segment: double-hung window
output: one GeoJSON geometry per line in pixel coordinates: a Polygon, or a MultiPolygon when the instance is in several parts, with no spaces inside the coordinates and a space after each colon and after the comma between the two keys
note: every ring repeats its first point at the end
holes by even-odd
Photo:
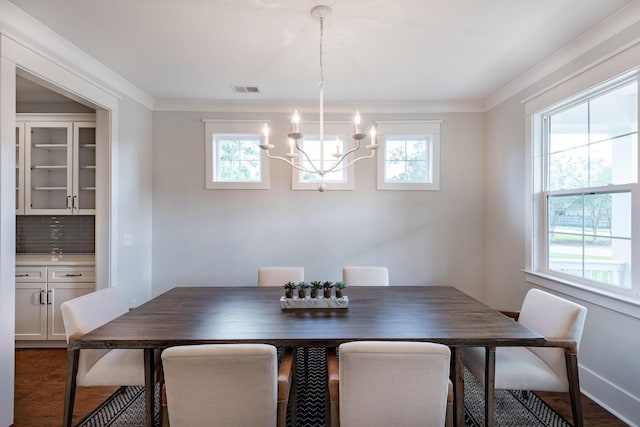
{"type": "Polygon", "coordinates": [[[258,128],[257,122],[249,121],[245,122],[205,121],[206,145],[205,149],[206,159],[206,189],[269,189],[269,163],[260,147],[262,136],[254,130],[258,128]]]}
{"type": "Polygon", "coordinates": [[[432,121],[418,121],[416,122],[378,122],[378,132],[381,145],[378,151],[378,161],[377,186],[378,190],[439,190],[440,122],[432,121]]]}
{"type": "Polygon", "coordinates": [[[539,182],[540,192],[535,214],[541,231],[537,235],[538,270],[567,281],[617,294],[627,294],[637,296],[640,291],[637,278],[640,265],[640,249],[636,231],[640,225],[638,175],[638,82],[635,76],[607,83],[591,89],[578,96],[568,99],[537,114],[534,121],[540,129],[533,129],[538,136],[539,159],[534,182],[539,182]]]}

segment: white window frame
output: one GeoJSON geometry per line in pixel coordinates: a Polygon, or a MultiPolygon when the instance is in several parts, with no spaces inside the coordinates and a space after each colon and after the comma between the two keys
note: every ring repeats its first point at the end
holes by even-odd
{"type": "Polygon", "coordinates": [[[251,120],[216,120],[204,119],[205,127],[205,189],[229,189],[233,190],[248,189],[270,189],[270,173],[269,160],[264,151],[260,149],[260,155],[261,181],[216,181],[216,152],[215,135],[221,135],[256,136],[263,144],[264,138],[260,131],[263,121],[251,120]]]}
{"type": "MultiPolygon", "coordinates": [[[[632,289],[628,290],[551,270],[546,267],[546,238],[546,195],[544,178],[545,130],[544,115],[551,110],[560,108],[581,98],[587,99],[604,90],[605,85],[611,87],[631,78],[638,78],[639,69],[637,59],[640,52],[639,46],[618,56],[604,60],[552,86],[524,101],[525,107],[525,127],[527,139],[527,159],[525,172],[527,183],[526,212],[526,241],[527,257],[524,271],[526,280],[533,284],[578,297],[596,304],[627,314],[638,317],[637,307],[640,306],[640,235],[640,222],[637,218],[640,211],[640,183],[636,183],[611,186],[611,190],[631,191],[632,229],[631,233],[632,269],[632,289]],[[636,63],[636,67],[629,67],[630,62],[636,63]]],[[[597,192],[602,188],[593,188],[597,192]]],[[[640,165],[640,149],[638,161],[640,165]]]]}
{"type": "MultiPolygon", "coordinates": [[[[338,136],[343,142],[343,147],[352,147],[353,143],[352,138],[344,132],[352,130],[353,122],[339,121],[324,121],[324,132],[325,136],[324,141],[325,146],[334,147],[335,137],[338,136]]],[[[345,191],[354,190],[354,171],[355,165],[352,165],[343,171],[344,181],[339,182],[333,181],[325,181],[324,191],[339,190],[345,191]]],[[[301,171],[291,167],[292,190],[314,191],[318,191],[318,185],[321,181],[320,179],[313,181],[301,181],[301,171]]],[[[305,122],[300,124],[300,130],[310,137],[317,137],[319,134],[319,122],[305,122]]],[[[364,146],[368,144],[368,139],[361,141],[360,150],[355,155],[359,155],[364,146]]],[[[297,162],[303,163],[304,159],[301,153],[298,153],[297,162]]],[[[350,154],[344,161],[348,163],[354,157],[350,154]]],[[[301,146],[304,141],[300,141],[301,146]]]]}
{"type": "Polygon", "coordinates": [[[440,148],[441,120],[427,120],[425,121],[378,121],[377,125],[378,141],[380,145],[377,151],[377,190],[405,190],[436,191],[440,189],[440,148]],[[402,182],[386,180],[386,146],[387,138],[397,138],[404,137],[408,138],[415,137],[428,137],[430,140],[429,170],[430,180],[424,182],[408,181],[402,182]]]}

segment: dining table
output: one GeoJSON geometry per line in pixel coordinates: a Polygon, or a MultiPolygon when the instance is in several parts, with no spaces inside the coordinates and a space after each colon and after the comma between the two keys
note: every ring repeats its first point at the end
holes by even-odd
{"type": "Polygon", "coordinates": [[[447,345],[452,350],[450,375],[454,391],[454,426],[464,426],[464,347],[485,347],[487,356],[485,374],[485,424],[493,425],[495,362],[495,348],[503,346],[544,346],[545,338],[454,287],[446,286],[358,286],[345,289],[348,305],[337,308],[281,308],[280,300],[285,291],[278,287],[245,286],[175,287],[71,342],[68,349],[64,426],[71,426],[73,399],[79,354],[84,349],[144,349],[146,425],[152,427],[155,408],[156,353],[168,346],[233,343],[263,343],[281,347],[307,348],[312,347],[336,347],[343,343],[354,341],[406,341],[433,342],[447,345]]]}

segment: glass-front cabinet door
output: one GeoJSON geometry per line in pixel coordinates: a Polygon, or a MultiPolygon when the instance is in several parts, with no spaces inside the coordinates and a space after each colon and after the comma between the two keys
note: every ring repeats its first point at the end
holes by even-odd
{"type": "Polygon", "coordinates": [[[72,173],[73,161],[73,124],[69,122],[26,122],[25,127],[25,214],[72,214],[73,192],[73,177],[72,173]]]}
{"type": "Polygon", "coordinates": [[[94,122],[74,122],[74,165],[75,163],[73,182],[74,191],[72,203],[73,214],[95,214],[96,171],[96,127],[94,122]]]}
{"type": "Polygon", "coordinates": [[[16,201],[16,214],[20,215],[24,214],[24,151],[24,123],[18,122],[16,125],[16,137],[15,142],[16,160],[16,176],[15,181],[16,189],[15,193],[16,201]]]}

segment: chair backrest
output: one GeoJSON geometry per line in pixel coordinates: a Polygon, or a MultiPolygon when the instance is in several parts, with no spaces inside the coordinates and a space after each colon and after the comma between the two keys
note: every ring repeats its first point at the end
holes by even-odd
{"type": "Polygon", "coordinates": [[[375,266],[344,266],[342,273],[342,279],[345,284],[349,286],[389,286],[389,275],[387,267],[375,266]]]}
{"type": "Polygon", "coordinates": [[[443,426],[445,423],[450,363],[450,349],[446,346],[432,343],[408,342],[351,342],[339,346],[340,427],[411,426],[443,426]]]}
{"type": "Polygon", "coordinates": [[[304,267],[260,267],[258,271],[258,286],[281,286],[288,282],[292,282],[297,283],[304,280],[304,267]]]}
{"type": "MultiPolygon", "coordinates": [[[[573,340],[579,346],[584,326],[587,311],[585,307],[557,296],[538,289],[531,289],[525,297],[520,313],[518,321],[523,325],[546,337],[567,338],[573,340]]],[[[542,359],[562,378],[566,381],[566,367],[563,349],[555,348],[532,347],[528,348],[542,359]]]]}
{"type": "Polygon", "coordinates": [[[276,427],[277,399],[277,356],[275,347],[263,344],[213,344],[172,347],[163,351],[162,358],[166,388],[169,422],[172,427],[224,426],[231,427],[260,426],[265,427],[276,427]]]}
{"type": "MultiPolygon", "coordinates": [[[[66,333],[67,340],[73,335],[78,333],[85,334],[103,325],[125,313],[129,310],[129,305],[124,291],[119,287],[110,287],[75,298],[62,303],[60,308],[66,333]]],[[[78,378],[82,378],[97,361],[110,350],[94,350],[86,349],[81,351],[78,366],[78,378]]]]}

